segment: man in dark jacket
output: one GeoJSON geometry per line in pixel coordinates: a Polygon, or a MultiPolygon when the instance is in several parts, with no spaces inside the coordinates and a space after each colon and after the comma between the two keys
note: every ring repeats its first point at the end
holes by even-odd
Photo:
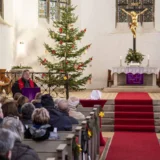
{"type": "Polygon", "coordinates": [[[25,88],[33,88],[37,87],[37,84],[33,82],[30,78],[30,74],[29,70],[24,70],[22,74],[22,77],[17,81],[13,84],[12,89],[13,97],[15,94],[16,93],[22,93],[22,89],[25,88]]]}
{"type": "Polygon", "coordinates": [[[77,124],[78,124],[78,121],[77,120],[73,121],[75,122],[73,123],[72,119],[70,119],[70,117],[59,111],[55,109],[54,104],[54,102],[51,96],[46,94],[47,95],[43,95],[41,98],[41,100],[42,106],[46,108],[49,112],[50,116],[50,120],[49,124],[53,126],[53,129],[55,126],[58,130],[59,131],[68,131],[72,130],[72,124],[77,124]]]}

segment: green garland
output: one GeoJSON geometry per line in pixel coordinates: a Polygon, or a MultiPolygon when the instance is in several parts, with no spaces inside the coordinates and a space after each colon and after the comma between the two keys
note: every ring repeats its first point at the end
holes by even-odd
{"type": "Polygon", "coordinates": [[[20,66],[12,66],[11,70],[12,69],[32,69],[32,67],[28,66],[24,66],[18,65],[20,66]]]}
{"type": "Polygon", "coordinates": [[[125,63],[129,64],[129,63],[133,62],[140,63],[141,64],[144,59],[144,55],[139,52],[136,51],[135,53],[132,49],[129,49],[128,53],[125,59],[125,63]]]}

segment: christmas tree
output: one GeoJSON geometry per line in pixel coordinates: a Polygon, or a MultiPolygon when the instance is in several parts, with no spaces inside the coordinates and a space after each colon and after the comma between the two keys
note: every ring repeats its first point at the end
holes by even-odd
{"type": "Polygon", "coordinates": [[[60,8],[61,17],[60,20],[53,21],[53,25],[54,29],[55,30],[49,29],[49,36],[56,42],[56,46],[53,48],[47,44],[45,43],[44,45],[48,53],[52,55],[58,61],[55,63],[54,59],[53,62],[46,59],[47,58],[43,59],[39,57],[39,61],[49,72],[53,72],[58,74],[43,75],[42,79],[43,83],[47,84],[50,86],[56,85],[60,86],[64,86],[64,84],[68,84],[69,91],[70,90],[79,90],[83,88],[86,84],[87,82],[91,80],[91,74],[87,76],[83,77],[83,71],[92,60],[92,58],[87,59],[83,63],[80,59],[80,58],[91,46],[91,44],[85,46],[81,48],[78,48],[78,44],[77,43],[81,40],[84,35],[86,31],[86,29],[78,31],[80,30],[74,26],[78,18],[79,17],[76,17],[74,13],[75,7],[69,5],[69,6],[60,8]]]}

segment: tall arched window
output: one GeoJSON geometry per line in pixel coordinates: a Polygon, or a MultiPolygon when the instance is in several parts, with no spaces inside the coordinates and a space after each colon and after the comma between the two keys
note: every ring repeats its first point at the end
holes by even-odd
{"type": "Polygon", "coordinates": [[[130,17],[125,14],[121,9],[123,8],[128,9],[132,9],[134,8],[132,4],[135,3],[139,3],[139,7],[138,5],[137,9],[144,8],[148,8],[148,11],[144,13],[144,14],[139,17],[138,21],[142,23],[140,24],[143,24],[143,22],[154,22],[154,12],[155,4],[155,0],[116,0],[116,21],[117,23],[121,23],[130,21],[130,17]]]}
{"type": "Polygon", "coordinates": [[[3,8],[4,10],[3,4],[3,0],[0,0],[0,14],[3,19],[4,15],[4,11],[3,8]]]}
{"type": "Polygon", "coordinates": [[[70,0],[39,0],[39,18],[47,18],[48,20],[48,21],[56,19],[59,19],[60,17],[60,12],[59,8],[63,6],[63,7],[67,5],[70,5],[70,0]]]}

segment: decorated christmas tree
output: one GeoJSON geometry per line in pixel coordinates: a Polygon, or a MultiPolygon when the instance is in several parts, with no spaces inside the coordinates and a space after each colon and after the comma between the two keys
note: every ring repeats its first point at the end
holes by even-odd
{"type": "Polygon", "coordinates": [[[49,29],[49,34],[51,39],[52,38],[56,43],[55,47],[53,47],[45,43],[44,45],[46,49],[49,54],[54,57],[55,60],[52,61],[47,59],[43,59],[39,57],[39,61],[49,72],[53,72],[58,74],[43,75],[41,81],[46,84],[50,86],[58,85],[59,86],[64,86],[64,84],[68,84],[69,91],[70,90],[78,90],[83,89],[87,82],[91,80],[91,74],[87,76],[83,77],[83,71],[92,60],[92,58],[90,58],[82,62],[81,60],[80,60],[83,55],[91,46],[91,44],[85,46],[81,48],[78,48],[78,42],[80,42],[86,31],[86,29],[78,31],[80,30],[74,26],[75,22],[76,22],[78,17],[76,17],[74,13],[75,7],[68,5],[70,6],[60,8],[60,14],[61,12],[60,20],[54,21],[53,24],[54,29],[49,29]]]}

